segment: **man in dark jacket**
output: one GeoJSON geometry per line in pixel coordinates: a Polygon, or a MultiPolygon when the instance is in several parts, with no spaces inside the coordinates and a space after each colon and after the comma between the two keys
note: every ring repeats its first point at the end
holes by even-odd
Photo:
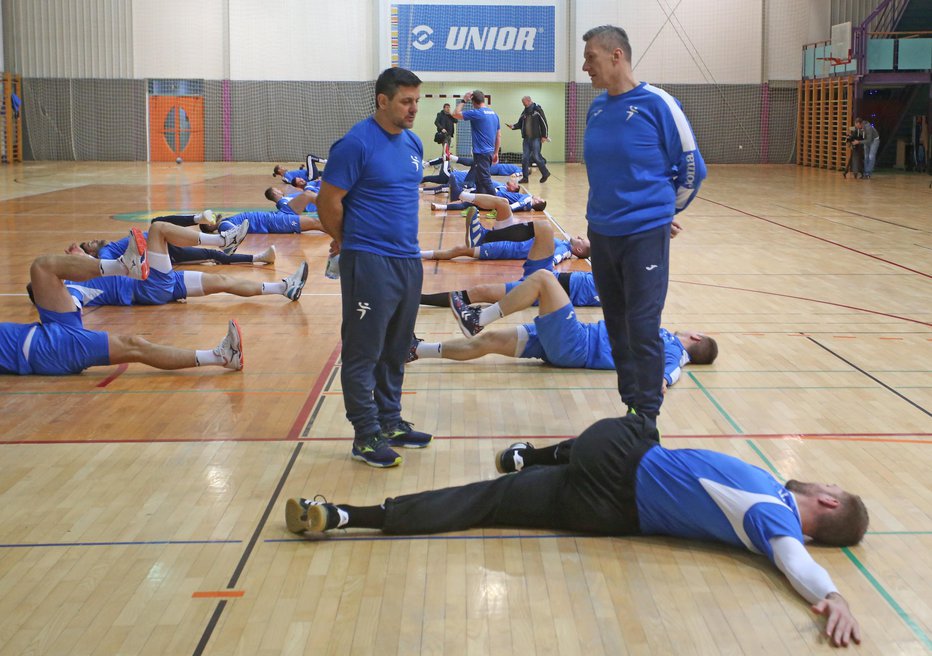
{"type": "Polygon", "coordinates": [[[435,123],[438,135],[442,134],[445,138],[444,141],[438,143],[448,144],[451,143],[455,130],[455,125],[458,121],[451,114],[451,107],[449,103],[445,103],[442,110],[436,114],[435,123]]]}
{"type": "Polygon", "coordinates": [[[547,121],[543,109],[537,104],[533,102],[530,96],[526,96],[521,99],[525,108],[521,115],[516,123],[507,125],[512,130],[520,129],[523,139],[523,154],[522,158],[523,178],[519,181],[523,183],[528,182],[530,167],[531,162],[536,163],[541,173],[541,183],[546,182],[550,174],[546,165],[546,161],[541,154],[541,146],[542,140],[549,141],[547,121]]]}

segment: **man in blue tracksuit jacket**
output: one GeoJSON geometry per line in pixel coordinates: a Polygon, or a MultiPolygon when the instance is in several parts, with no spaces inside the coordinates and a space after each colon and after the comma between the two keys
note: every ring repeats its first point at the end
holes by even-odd
{"type": "Polygon", "coordinates": [[[607,91],[593,100],[588,112],[584,140],[584,155],[590,186],[587,209],[593,273],[600,295],[617,371],[619,392],[630,411],[656,421],[663,398],[664,349],[659,330],[668,281],[669,245],[674,215],[686,208],[695,195],[707,172],[688,122],[677,101],[665,92],[634,78],[631,66],[631,50],[626,33],[618,27],[606,25],[589,30],[583,37],[585,44],[583,70],[589,74],[595,88],[607,91]]]}

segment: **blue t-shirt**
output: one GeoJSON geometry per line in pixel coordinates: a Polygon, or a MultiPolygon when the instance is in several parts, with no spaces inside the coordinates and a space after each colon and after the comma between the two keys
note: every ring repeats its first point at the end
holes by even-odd
{"type": "Polygon", "coordinates": [[[589,108],[584,139],[584,155],[589,183],[587,217],[590,227],[598,234],[608,236],[624,236],[653,229],[671,222],[674,214],[684,209],[695,195],[707,172],[689,124],[677,101],[667,93],[642,82],[630,91],[613,97],[604,92],[594,100],[589,108]]]}
{"type": "Polygon", "coordinates": [[[348,192],[343,199],[343,249],[368,252],[389,257],[419,258],[418,231],[418,218],[422,172],[423,147],[419,138],[411,130],[404,130],[399,134],[389,134],[370,116],[358,123],[332,146],[323,178],[325,182],[348,192]]]}
{"type": "Polygon", "coordinates": [[[472,148],[473,154],[494,154],[496,138],[500,128],[500,123],[498,115],[488,107],[483,107],[479,109],[470,109],[462,112],[463,118],[471,122],[472,138],[472,148]]]}
{"type": "MultiPolygon", "coordinates": [[[[109,242],[98,250],[97,258],[102,260],[107,259],[117,259],[125,253],[128,247],[130,237],[128,236],[118,240],[109,242]]],[[[148,239],[148,232],[142,232],[144,238],[148,239]]]]}
{"type": "Polygon", "coordinates": [[[518,192],[514,192],[508,191],[504,186],[496,188],[495,192],[497,196],[504,198],[508,201],[512,211],[531,211],[532,199],[531,195],[518,192]]]}
{"type": "Polygon", "coordinates": [[[295,178],[301,178],[307,181],[310,174],[306,169],[299,169],[285,172],[282,177],[283,181],[288,184],[291,184],[295,178]]]}
{"type": "Polygon", "coordinates": [[[32,372],[23,352],[23,347],[27,335],[38,323],[25,324],[0,322],[0,374],[26,375],[32,372]]]}
{"type": "Polygon", "coordinates": [[[660,335],[663,341],[665,357],[664,377],[668,385],[674,384],[679,378],[682,366],[689,363],[689,356],[685,348],[679,338],[665,329],[661,328],[660,335]]]}
{"type": "Polygon", "coordinates": [[[224,218],[218,225],[218,232],[224,232],[242,224],[244,220],[249,219],[248,234],[289,234],[301,232],[299,217],[292,211],[287,212],[277,211],[250,211],[224,218]]]}
{"type": "MultiPolygon", "coordinates": [[[[522,167],[516,164],[498,163],[490,165],[490,175],[497,176],[509,176],[522,173],[522,167]]],[[[494,139],[493,144],[494,146],[494,139]]]]}
{"type": "Polygon", "coordinates": [[[801,521],[795,499],[770,473],[731,456],[707,450],[683,449],[669,450],[659,446],[650,449],[643,457],[636,473],[636,495],[641,533],[720,541],[763,554],[773,561],[773,553],[769,542],[773,537],[788,536],[803,542],[801,521]]]}

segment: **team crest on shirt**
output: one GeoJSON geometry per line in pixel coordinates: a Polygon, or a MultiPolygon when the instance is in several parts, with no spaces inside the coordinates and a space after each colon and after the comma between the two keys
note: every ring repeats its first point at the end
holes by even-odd
{"type": "Polygon", "coordinates": [[[626,122],[632,118],[635,115],[639,113],[639,111],[637,107],[633,105],[632,105],[628,107],[627,113],[626,122]]]}
{"type": "Polygon", "coordinates": [[[411,162],[414,166],[416,170],[420,170],[420,162],[418,158],[411,154],[410,159],[411,157],[411,162]]]}

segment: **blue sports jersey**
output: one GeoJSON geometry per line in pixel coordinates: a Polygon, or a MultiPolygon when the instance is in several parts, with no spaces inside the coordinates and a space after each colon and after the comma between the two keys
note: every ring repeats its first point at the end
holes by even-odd
{"type": "Polygon", "coordinates": [[[282,177],[283,181],[288,184],[291,184],[295,178],[301,178],[307,181],[308,180],[309,172],[305,169],[298,169],[285,172],[282,177]]]}
{"type": "MultiPolygon", "coordinates": [[[[601,306],[601,302],[594,281],[593,276],[591,272],[577,272],[575,271],[570,273],[569,280],[569,294],[572,305],[580,307],[601,306]]],[[[661,333],[666,332],[662,329],[661,333]]]]}
{"type": "Polygon", "coordinates": [[[88,367],[109,364],[109,340],[106,332],[87,330],[83,328],[80,311],[60,313],[38,307],[40,322],[28,324],[0,323],[0,374],[37,375],[66,375],[79,373],[88,367]]]}
{"type": "MultiPolygon", "coordinates": [[[[130,237],[128,236],[118,240],[109,242],[98,251],[97,258],[102,260],[105,259],[117,259],[125,253],[128,247],[130,237]]],[[[144,238],[148,240],[148,231],[142,233],[144,238]]]]}
{"type": "MultiPolygon", "coordinates": [[[[516,174],[521,174],[522,170],[521,166],[514,164],[497,163],[490,166],[490,175],[497,176],[510,176],[516,174]]],[[[494,145],[494,138],[493,143],[494,145]]]]}
{"type": "Polygon", "coordinates": [[[389,134],[370,116],[353,126],[346,135],[333,145],[323,177],[327,183],[347,191],[343,199],[343,249],[363,251],[390,257],[419,258],[418,232],[419,190],[422,174],[423,147],[419,138],[410,130],[404,130],[399,134],[389,134]]]}
{"type": "Polygon", "coordinates": [[[183,271],[162,272],[152,269],[147,280],[142,281],[123,276],[104,276],[80,282],[64,281],[67,290],[81,307],[104,306],[158,305],[187,298],[187,293],[183,271]]]}
{"type": "MultiPolygon", "coordinates": [[[[505,241],[480,244],[478,259],[487,260],[518,259],[526,259],[535,240],[531,239],[526,241],[516,242],[505,241]]],[[[553,263],[557,264],[571,255],[569,241],[555,239],[553,263]]]]}
{"type": "Polygon", "coordinates": [[[278,211],[249,211],[225,218],[218,225],[218,232],[224,232],[240,225],[248,218],[249,224],[248,234],[292,234],[301,232],[300,219],[293,211],[289,213],[278,211]]]}
{"type": "Polygon", "coordinates": [[[668,385],[672,385],[679,379],[682,366],[688,364],[690,360],[685,348],[679,338],[665,329],[661,328],[660,335],[664,344],[665,363],[664,370],[664,377],[668,385]]]}
{"type": "Polygon", "coordinates": [[[496,188],[496,196],[507,199],[513,212],[526,211],[531,211],[532,199],[531,195],[518,192],[512,192],[507,190],[504,185],[496,188]]]}
{"type": "Polygon", "coordinates": [[[473,154],[494,154],[496,137],[500,127],[499,117],[493,110],[487,107],[478,109],[470,109],[462,112],[463,118],[470,121],[472,133],[472,148],[473,154]]]}
{"type": "Polygon", "coordinates": [[[775,537],[788,536],[803,542],[801,522],[795,499],[771,474],[731,456],[707,450],[683,449],[669,450],[659,446],[649,450],[641,460],[636,476],[636,496],[641,533],[720,541],[766,555],[773,562],[770,540],[775,537]]]}
{"type": "Polygon", "coordinates": [[[675,213],[684,209],[694,197],[707,172],[688,122],[677,101],[667,93],[643,82],[630,91],[613,97],[604,92],[594,100],[589,108],[584,139],[584,155],[589,183],[587,217],[590,227],[601,236],[624,236],[653,229],[671,222],[675,213]]]}

